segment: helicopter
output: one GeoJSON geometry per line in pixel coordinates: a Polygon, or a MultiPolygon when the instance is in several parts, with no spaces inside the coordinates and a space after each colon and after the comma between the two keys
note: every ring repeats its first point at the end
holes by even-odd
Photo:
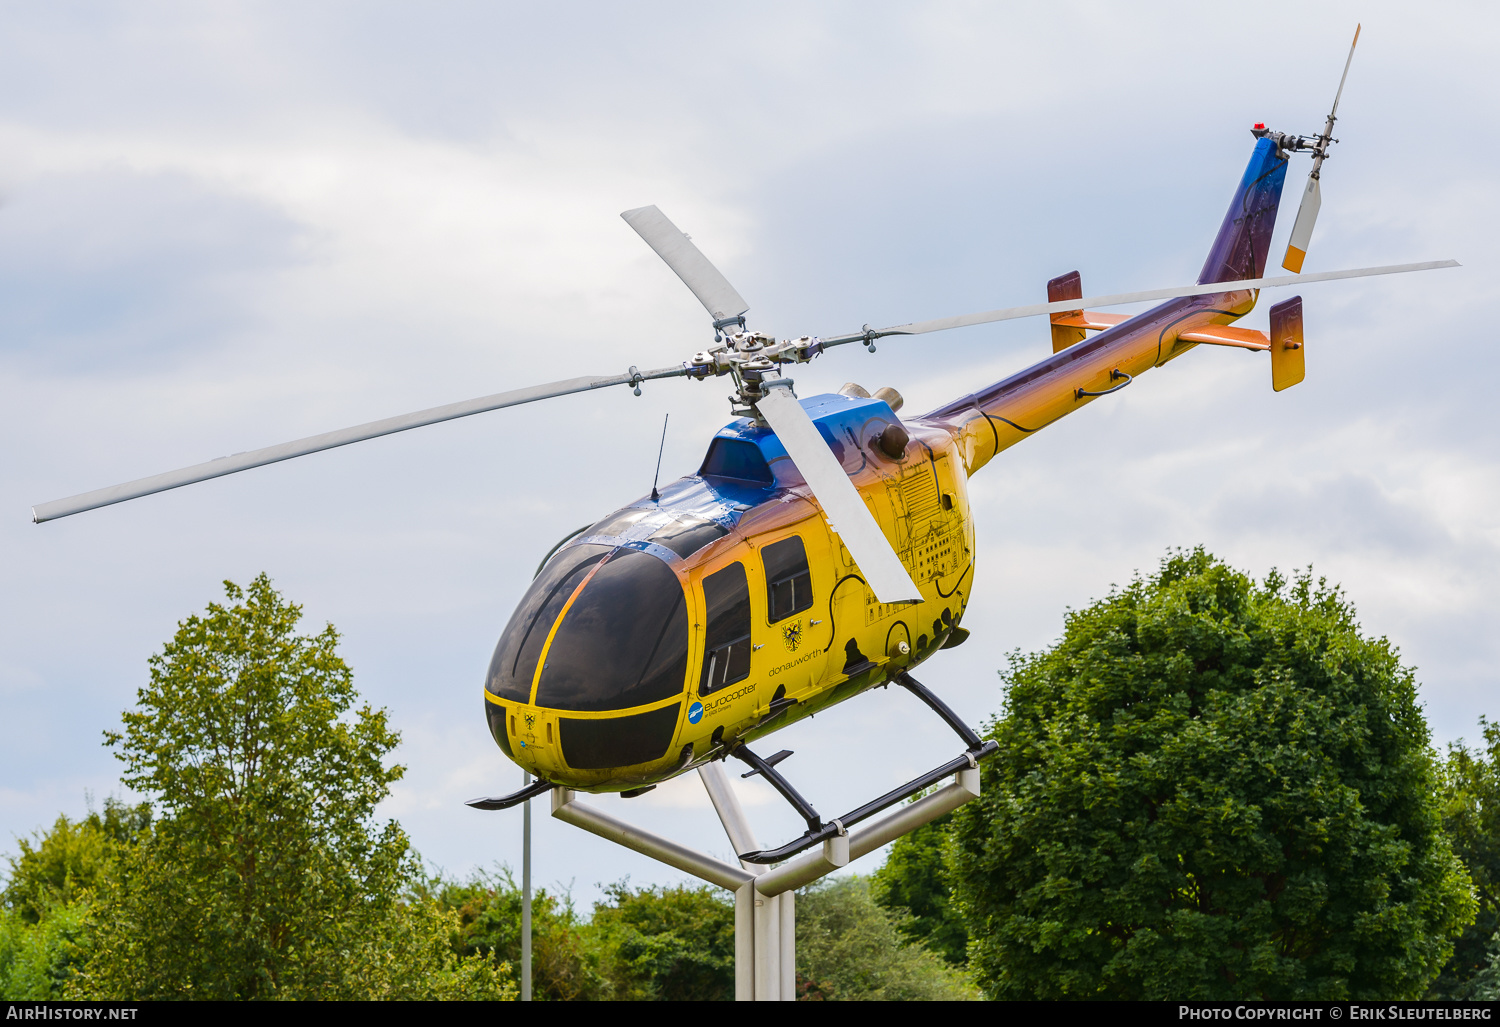
{"type": "Polygon", "coordinates": [[[545,557],[497,643],[482,689],[487,727],[503,753],[537,779],[514,794],[470,801],[476,809],[508,809],[557,786],[634,797],[709,761],[734,758],[768,781],[807,823],[806,833],[779,847],[739,854],[746,862],[777,863],[993,754],[996,744],[982,739],[911,673],[921,662],[969,637],[962,621],[973,589],[975,538],[968,479],[1012,445],[1202,344],[1268,353],[1273,390],[1282,391],[1305,379],[1302,300],[1296,296],[1271,307],[1269,333],[1233,326],[1256,306],[1260,289],[1457,265],[1450,261],[1301,274],[1321,200],[1320,183],[1344,79],[1322,132],[1308,138],[1254,125],[1252,154],[1194,286],[1085,298],[1077,271],[1048,281],[1046,303],[833,335],[784,338],[748,327],[749,304],[686,235],[654,205],[624,212],[623,219],[690,289],[709,314],[712,342],[674,366],[553,382],[442,406],[216,460],[33,507],[38,523],[232,473],[446,420],[593,390],[672,378],[729,379],[732,420],[709,440],[701,467],[563,538],[545,557]],[[839,817],[825,819],[778,768],[791,752],[762,756],[751,747],[770,734],[873,688],[893,683],[912,692],[952,728],[964,745],[961,755],[839,817]],[[836,393],[798,397],[790,370],[855,342],[873,351],[880,340],[1032,316],[1048,316],[1053,353],[1029,367],[923,414],[903,417],[899,392],[847,384],[836,393]],[[1288,163],[1296,152],[1311,152],[1313,164],[1283,265],[1292,275],[1264,277],[1288,163]],[[1142,314],[1124,317],[1090,308],[1163,300],[1142,314]]]}

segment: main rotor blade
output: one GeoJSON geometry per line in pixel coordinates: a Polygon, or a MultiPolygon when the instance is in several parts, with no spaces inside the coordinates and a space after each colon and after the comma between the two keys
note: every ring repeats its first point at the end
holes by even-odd
{"type": "Polygon", "coordinates": [[[1081,308],[1109,306],[1179,297],[1216,294],[1248,289],[1271,288],[1334,280],[1383,275],[1461,266],[1456,260],[1444,260],[1316,273],[1202,284],[1029,305],[900,325],[877,330],[867,330],[821,339],[823,348],[896,335],[914,335],[1012,319],[1066,312],[1081,308]]]}
{"type": "Polygon", "coordinates": [[[770,387],[756,405],[811,488],[830,523],[861,570],[867,582],[882,604],[921,599],[920,593],[858,491],[801,405],[787,387],[770,387]]]}
{"type": "Polygon", "coordinates": [[[682,375],[687,372],[681,366],[607,377],[582,377],[505,392],[410,413],[231,456],[34,506],[33,521],[43,522],[229,474],[431,424],[498,409],[611,386],[682,375]]]}
{"type": "Polygon", "coordinates": [[[621,216],[655,251],[691,290],[716,322],[738,318],[748,310],[749,306],[722,274],[702,253],[655,205],[622,212],[621,216]]]}

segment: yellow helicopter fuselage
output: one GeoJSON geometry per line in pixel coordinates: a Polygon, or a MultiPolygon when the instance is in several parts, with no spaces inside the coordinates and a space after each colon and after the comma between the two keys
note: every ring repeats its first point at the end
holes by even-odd
{"type": "Polygon", "coordinates": [[[549,558],[498,644],[484,692],[491,733],[508,756],[538,778],[580,790],[623,791],[644,788],[880,684],[964,637],[957,629],[973,588],[975,542],[968,478],[1002,450],[1134,377],[1219,334],[1266,340],[1260,333],[1218,328],[1249,312],[1257,294],[1241,290],[1169,302],[1131,319],[1054,318],[1055,325],[1107,329],[981,391],[904,422],[882,399],[827,394],[802,401],[918,587],[920,602],[880,604],[774,434],[744,417],[717,433],[701,470],[587,528],[549,558]]]}

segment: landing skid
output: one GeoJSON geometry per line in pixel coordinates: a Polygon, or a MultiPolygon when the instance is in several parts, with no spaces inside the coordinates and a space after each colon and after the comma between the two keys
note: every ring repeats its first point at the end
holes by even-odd
{"type": "Polygon", "coordinates": [[[780,753],[764,760],[740,743],[728,752],[751,767],[745,777],[760,774],[789,802],[808,825],[808,830],[800,837],[778,848],[738,854],[740,859],[748,863],[766,864],[780,862],[830,838],[847,833],[848,828],[962,770],[977,767],[979,761],[998,751],[998,742],[983,740],[940,699],[908,674],[902,672],[894,680],[919,698],[952,728],[966,744],[965,754],[910,781],[898,788],[840,817],[824,822],[816,811],[773,766],[784,756],[780,753]]]}
{"type": "Polygon", "coordinates": [[[520,804],[529,799],[545,794],[553,787],[550,782],[539,779],[519,790],[506,796],[497,797],[479,798],[467,801],[465,805],[482,810],[503,810],[520,804]]]}

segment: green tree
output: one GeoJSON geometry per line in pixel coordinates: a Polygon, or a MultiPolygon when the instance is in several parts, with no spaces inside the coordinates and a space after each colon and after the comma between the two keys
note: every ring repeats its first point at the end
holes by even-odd
{"type": "Polygon", "coordinates": [[[734,904],[709,886],[654,887],[631,891],[623,882],[606,888],[608,900],[596,904],[586,936],[614,1000],[722,1001],[734,998],[734,904]]]}
{"type": "Polygon", "coordinates": [[[1442,823],[1457,855],[1465,865],[1472,882],[1477,906],[1476,917],[1455,944],[1453,955],[1431,988],[1431,997],[1460,1000],[1476,997],[1472,989],[1477,976],[1492,964],[1496,955],[1496,935],[1500,928],[1500,727],[1481,718],[1480,725],[1485,745],[1479,749],[1469,749],[1462,741],[1450,746],[1442,768],[1442,823]]]}
{"type": "Polygon", "coordinates": [[[228,602],[182,621],[174,639],[150,660],[150,683],[138,692],[138,709],[124,714],[124,731],[106,735],[126,768],[123,783],[154,800],[158,819],[102,878],[95,907],[93,955],[77,984],[77,994],[103,998],[383,998],[505,995],[506,974],[483,960],[459,961],[448,947],[458,920],[429,903],[408,901],[405,894],[420,875],[405,836],[394,822],[376,826],[372,812],[403,768],[384,764],[398,740],[384,713],[358,703],[351,672],[336,652],[338,634],[331,625],[315,635],[298,635],[300,608],[285,601],[262,574],[246,590],[226,581],[228,602]]]}
{"type": "Polygon", "coordinates": [[[92,810],[81,821],[59,816],[50,830],[19,840],[20,855],[5,857],[9,865],[6,886],[0,894],[0,997],[35,1000],[60,998],[90,954],[89,909],[94,890],[124,847],[131,845],[151,821],[148,806],[129,806],[112,798],[106,800],[103,816],[92,810]]]}
{"type": "Polygon", "coordinates": [[[907,940],[925,945],[957,968],[966,965],[968,932],[951,899],[944,856],[953,814],[946,814],[896,840],[891,847],[887,860],[871,877],[871,895],[880,906],[893,910],[902,910],[911,915],[899,924],[899,931],[907,940]]]}
{"type": "Polygon", "coordinates": [[[1413,677],[1386,640],[1364,638],[1341,591],[1306,573],[1289,584],[1273,572],[1262,587],[1200,550],[1170,554],[1157,573],[1068,616],[1063,637],[1051,650],[1011,658],[1003,714],[990,730],[1001,751],[985,764],[983,796],[956,812],[951,881],[970,932],[970,965],[986,992],[999,998],[1391,999],[1420,997],[1451,954],[1453,940],[1474,915],[1469,881],[1441,829],[1437,777],[1413,677]]]}
{"type": "Polygon", "coordinates": [[[0,894],[0,904],[16,913],[27,923],[37,924],[52,907],[72,904],[90,895],[107,866],[116,858],[122,846],[131,846],[150,825],[151,814],[148,804],[130,806],[112,797],[106,799],[103,816],[92,810],[83,820],[74,821],[60,814],[50,831],[36,833],[35,840],[19,839],[20,855],[6,857],[9,867],[6,886],[0,894]]]}
{"type": "Polygon", "coordinates": [[[0,1000],[53,1000],[61,998],[88,957],[88,906],[86,900],[68,904],[50,906],[38,922],[29,922],[19,913],[10,909],[0,909],[0,1000]]]}
{"type": "Polygon", "coordinates": [[[852,875],[826,879],[796,894],[796,959],[802,997],[829,1000],[907,1001],[973,999],[978,995],[965,976],[920,943],[909,941],[902,933],[909,917],[903,910],[886,910],[874,902],[868,878],[852,875]]]}
{"type": "MultiPolygon", "coordinates": [[[[463,882],[435,880],[428,887],[434,902],[458,916],[459,929],[454,941],[455,952],[463,956],[483,956],[517,969],[520,965],[522,895],[508,868],[502,867],[495,873],[479,871],[463,882]]],[[[571,1001],[609,998],[609,984],[597,973],[596,960],[585,948],[584,927],[570,903],[540,888],[533,895],[532,925],[533,943],[533,997],[538,1000],[571,1001]]]]}

